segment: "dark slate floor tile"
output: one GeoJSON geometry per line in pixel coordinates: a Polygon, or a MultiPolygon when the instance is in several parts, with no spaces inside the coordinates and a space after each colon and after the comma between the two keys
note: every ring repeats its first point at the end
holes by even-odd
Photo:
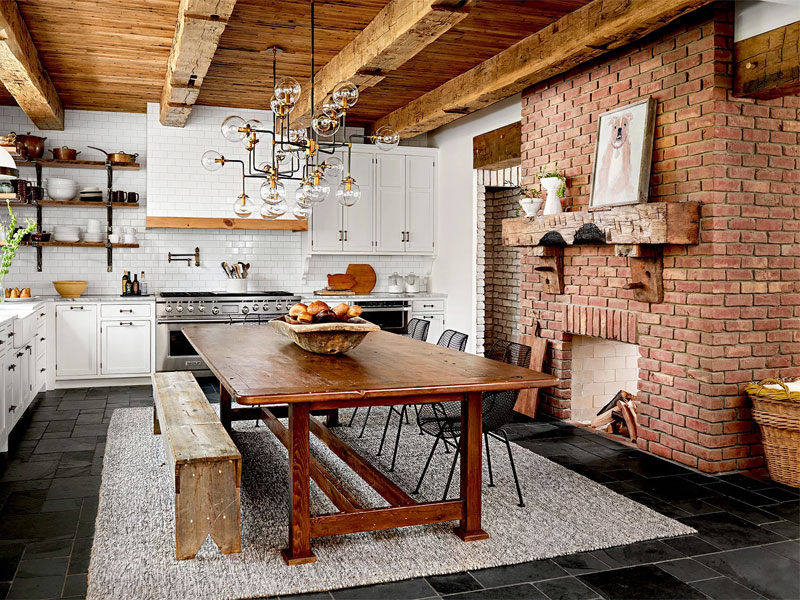
{"type": "Polygon", "coordinates": [[[62,597],[72,597],[76,596],[81,597],[85,597],[87,589],[88,579],[87,575],[83,574],[76,575],[70,575],[66,577],[62,597]]]}
{"type": "Polygon", "coordinates": [[[485,587],[489,588],[527,582],[533,582],[565,576],[566,572],[552,561],[548,560],[540,560],[512,565],[508,565],[472,571],[472,575],[485,587]]]}
{"type": "Polygon", "coordinates": [[[64,556],[58,557],[31,559],[23,559],[19,564],[16,576],[16,579],[23,578],[33,578],[51,576],[65,576],[69,557],[64,556]]]}
{"type": "Polygon", "coordinates": [[[726,513],[715,513],[707,515],[679,519],[684,523],[698,530],[697,536],[719,548],[724,550],[760,544],[764,544],[782,541],[781,537],[776,534],[744,520],[726,513]]]}
{"type": "Polygon", "coordinates": [[[602,594],[604,598],[611,600],[661,600],[670,599],[693,600],[704,600],[705,596],[695,589],[666,572],[653,565],[644,565],[579,576],[579,579],[602,594]]]}
{"type": "Polygon", "coordinates": [[[448,600],[547,600],[547,597],[538,590],[531,584],[516,584],[507,586],[484,590],[447,596],[448,600]]]}
{"type": "Polygon", "coordinates": [[[68,575],[88,573],[88,569],[90,558],[93,538],[79,537],[74,540],[73,547],[68,570],[68,575]]]}
{"type": "Polygon", "coordinates": [[[104,409],[106,405],[106,399],[89,399],[71,400],[63,402],[61,406],[64,406],[70,410],[93,409],[104,409]]]}
{"type": "Polygon", "coordinates": [[[789,539],[796,539],[800,538],[800,525],[787,521],[782,520],[777,522],[764,524],[761,527],[789,539]]]}
{"type": "Polygon", "coordinates": [[[1,542],[0,545],[0,581],[11,581],[13,578],[23,554],[25,547],[22,543],[1,542]]]}
{"type": "Polygon", "coordinates": [[[66,511],[79,510],[82,505],[83,499],[79,498],[71,498],[69,499],[47,500],[41,505],[40,512],[44,513],[66,511]]]}
{"type": "Polygon", "coordinates": [[[11,585],[10,582],[0,582],[0,598],[6,598],[11,585]]]}
{"type": "Polygon", "coordinates": [[[694,499],[692,500],[677,501],[672,503],[675,507],[692,515],[696,515],[707,514],[721,511],[722,507],[711,504],[715,499],[704,500],[700,499],[694,499]]]}
{"type": "Polygon", "coordinates": [[[781,542],[764,546],[763,548],[800,563],[800,542],[796,540],[781,542]]]}
{"type": "Polygon", "coordinates": [[[586,552],[552,558],[552,561],[571,575],[586,574],[611,568],[597,557],[590,553],[586,552]]]}
{"type": "Polygon", "coordinates": [[[75,424],[75,420],[61,420],[57,421],[50,421],[46,429],[46,433],[61,432],[71,432],[75,424]]]}
{"type": "Polygon", "coordinates": [[[671,518],[687,517],[693,514],[661,499],[655,497],[643,491],[632,492],[624,495],[634,501],[644,505],[662,514],[671,518]]]}
{"type": "Polygon", "coordinates": [[[750,491],[728,483],[722,482],[717,482],[704,487],[712,490],[717,493],[739,501],[752,506],[761,506],[772,503],[771,499],[756,492],[750,491]]]}
{"type": "Polygon", "coordinates": [[[332,595],[337,600],[373,600],[377,598],[384,600],[410,600],[433,597],[437,594],[424,578],[407,580],[333,591],[332,595]]]}
{"type": "Polygon", "coordinates": [[[3,482],[20,481],[24,480],[52,478],[56,471],[59,461],[49,460],[47,461],[21,462],[15,461],[10,463],[0,479],[3,482]]]}
{"type": "Polygon", "coordinates": [[[78,416],[76,421],[76,425],[84,425],[99,424],[103,422],[104,413],[102,412],[95,414],[87,414],[83,412],[78,416]]]}
{"type": "Polygon", "coordinates": [[[574,577],[566,577],[537,583],[535,586],[549,598],[552,600],[591,600],[599,598],[599,594],[574,577]]]}
{"type": "Polygon", "coordinates": [[[98,436],[105,436],[108,428],[107,425],[101,423],[97,424],[76,425],[73,429],[71,437],[76,438],[98,436]]]}
{"type": "Polygon", "coordinates": [[[719,548],[703,540],[696,536],[693,535],[689,536],[684,536],[673,538],[663,539],[662,542],[674,548],[686,556],[694,556],[702,554],[706,554],[719,551],[719,548]]]}
{"type": "Polygon", "coordinates": [[[79,498],[96,496],[99,490],[100,484],[100,477],[94,476],[83,476],[64,479],[54,479],[49,489],[47,499],[52,500],[71,498],[79,498]]]}
{"type": "Polygon", "coordinates": [[[280,596],[279,600],[331,600],[332,598],[329,592],[319,592],[315,593],[303,594],[284,596],[280,596]]]}
{"type": "Polygon", "coordinates": [[[770,483],[753,478],[741,473],[734,473],[717,476],[717,480],[743,488],[747,490],[758,492],[760,490],[768,489],[772,487],[770,483]]]}
{"type": "Polygon", "coordinates": [[[752,523],[759,525],[780,520],[780,517],[772,513],[768,512],[768,509],[755,507],[734,499],[726,497],[712,498],[707,500],[709,503],[728,513],[736,516],[752,523]]]}
{"type": "Polygon", "coordinates": [[[24,556],[26,560],[31,559],[37,559],[59,557],[68,557],[72,551],[73,539],[64,539],[62,540],[48,540],[30,543],[25,546],[24,556]]]}
{"type": "Polygon", "coordinates": [[[613,568],[683,558],[683,554],[677,550],[657,540],[652,540],[595,551],[592,554],[613,568]]]}
{"type": "Polygon", "coordinates": [[[63,576],[48,576],[46,577],[40,577],[23,579],[17,578],[13,581],[7,596],[8,600],[24,599],[25,600],[34,600],[60,597],[65,579],[63,576]]]}
{"type": "Polygon", "coordinates": [[[441,595],[467,592],[482,589],[483,586],[468,572],[457,573],[425,577],[434,590],[441,595]]]}
{"type": "Polygon", "coordinates": [[[74,452],[93,451],[95,448],[95,438],[90,437],[86,438],[47,439],[42,440],[36,445],[35,453],[68,452],[74,452]]]}
{"type": "Polygon", "coordinates": [[[39,512],[45,500],[47,494],[47,490],[24,490],[10,493],[4,504],[0,513],[0,519],[6,518],[10,515],[18,514],[35,513],[39,512]]]}
{"type": "Polygon", "coordinates": [[[670,561],[660,562],[656,565],[668,573],[687,583],[720,576],[719,573],[700,563],[692,559],[687,558],[670,561]]]}
{"type": "Polygon", "coordinates": [[[49,512],[45,519],[39,514],[32,514],[14,515],[0,520],[0,539],[9,540],[57,539],[74,536],[77,527],[79,516],[79,511],[49,512]]]}
{"type": "Polygon", "coordinates": [[[690,585],[700,591],[713,600],[763,600],[764,597],[752,590],[739,584],[732,580],[725,577],[718,577],[718,578],[695,582],[690,585]]]}
{"type": "Polygon", "coordinates": [[[795,561],[761,547],[751,547],[698,557],[698,561],[707,566],[768,598],[800,598],[800,569],[795,561]]]}
{"type": "Polygon", "coordinates": [[[794,523],[800,524],[800,502],[796,501],[789,502],[785,502],[762,507],[766,510],[779,516],[783,519],[790,521],[794,523]]]}

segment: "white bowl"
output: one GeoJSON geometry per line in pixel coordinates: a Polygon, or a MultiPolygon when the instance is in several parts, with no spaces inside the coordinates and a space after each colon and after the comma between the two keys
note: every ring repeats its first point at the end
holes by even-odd
{"type": "Polygon", "coordinates": [[[48,195],[51,199],[63,201],[70,200],[76,196],[77,192],[77,184],[73,182],[72,186],[54,186],[48,185],[47,190],[48,195]]]}
{"type": "Polygon", "coordinates": [[[77,183],[73,180],[65,178],[60,178],[48,177],[46,181],[48,186],[53,185],[77,185],[77,183]]]}

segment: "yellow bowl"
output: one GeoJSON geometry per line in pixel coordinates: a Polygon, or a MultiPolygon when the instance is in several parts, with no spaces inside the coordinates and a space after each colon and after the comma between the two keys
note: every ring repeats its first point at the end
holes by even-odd
{"type": "Polygon", "coordinates": [[[79,298],[85,290],[88,284],[88,281],[78,281],[64,280],[62,281],[56,281],[52,282],[57,292],[64,298],[79,298]]]}

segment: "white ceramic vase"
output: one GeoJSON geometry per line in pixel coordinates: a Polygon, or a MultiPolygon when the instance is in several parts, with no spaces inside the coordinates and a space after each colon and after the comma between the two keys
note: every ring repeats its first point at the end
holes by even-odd
{"type": "Polygon", "coordinates": [[[543,212],[543,215],[548,215],[557,214],[563,212],[561,200],[558,195],[558,191],[562,184],[562,179],[558,177],[545,177],[540,180],[543,187],[547,191],[547,196],[543,212]]]}
{"type": "Polygon", "coordinates": [[[520,205],[526,217],[534,217],[538,211],[542,203],[541,198],[534,198],[530,199],[520,200],[520,205]]]}

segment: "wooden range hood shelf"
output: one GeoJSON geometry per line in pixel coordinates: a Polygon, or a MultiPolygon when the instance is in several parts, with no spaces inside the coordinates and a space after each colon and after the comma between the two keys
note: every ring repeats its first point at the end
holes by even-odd
{"type": "Polygon", "coordinates": [[[700,202],[662,202],[613,207],[603,210],[572,212],[533,218],[523,217],[503,220],[502,224],[503,244],[509,246],[534,246],[533,253],[539,260],[535,270],[541,273],[541,280],[545,291],[555,294],[563,294],[563,247],[590,244],[615,244],[616,255],[630,257],[631,282],[624,287],[632,290],[637,301],[658,303],[663,301],[663,253],[658,247],[668,244],[686,245],[699,243],[700,202]]]}
{"type": "Polygon", "coordinates": [[[308,222],[295,219],[278,219],[270,221],[259,218],[218,218],[196,217],[173,217],[147,216],[146,221],[146,228],[209,229],[248,230],[308,231],[308,222]]]}

